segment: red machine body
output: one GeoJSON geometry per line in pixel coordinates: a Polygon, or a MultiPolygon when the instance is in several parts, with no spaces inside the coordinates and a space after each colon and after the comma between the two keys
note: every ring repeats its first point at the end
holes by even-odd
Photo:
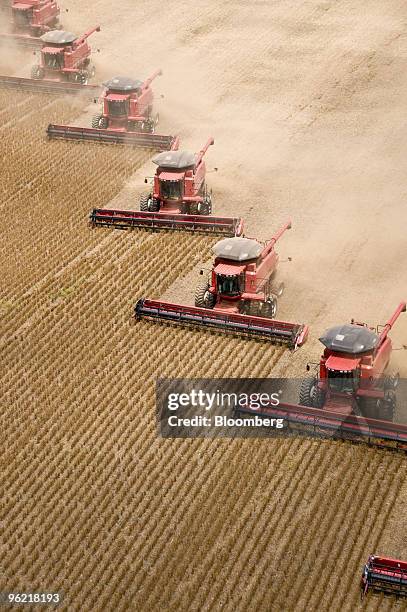
{"type": "Polygon", "coordinates": [[[381,591],[393,595],[398,595],[407,596],[407,562],[392,558],[373,555],[370,555],[368,560],[363,569],[361,584],[362,597],[367,594],[369,589],[376,591],[381,591]]]}
{"type": "Polygon", "coordinates": [[[153,133],[158,122],[158,115],[153,116],[153,107],[154,97],[151,83],[156,77],[162,74],[162,70],[158,70],[143,82],[127,78],[116,77],[104,83],[105,89],[101,97],[102,113],[94,116],[92,120],[92,127],[98,129],[106,129],[124,132],[146,132],[153,133]]]}
{"type": "Polygon", "coordinates": [[[56,30],[51,31],[41,36],[41,40],[43,44],[41,51],[40,64],[33,66],[31,73],[32,78],[36,80],[67,81],[86,85],[89,79],[93,77],[95,73],[95,67],[90,65],[91,59],[91,48],[88,42],[88,38],[95,32],[100,32],[100,26],[96,26],[78,38],[73,33],[56,30]]]}
{"type": "Polygon", "coordinates": [[[299,394],[299,404],[282,401],[276,406],[270,405],[255,410],[250,406],[238,406],[233,409],[236,415],[256,415],[267,418],[279,418],[284,420],[284,435],[294,433],[363,442],[379,447],[407,451],[407,425],[393,422],[396,403],[396,389],[398,382],[398,374],[387,375],[386,371],[391,357],[392,345],[388,334],[401,313],[406,311],[406,302],[401,302],[380,332],[369,327],[365,324],[352,321],[349,325],[338,326],[327,331],[320,339],[325,348],[318,365],[318,373],[312,378],[303,379],[299,394]]]}
{"type": "Polygon", "coordinates": [[[28,35],[34,37],[38,37],[49,31],[57,28],[58,26],[60,11],[58,4],[55,0],[25,0],[23,1],[13,0],[12,5],[12,19],[13,29],[16,34],[28,35]]]}
{"type": "Polygon", "coordinates": [[[398,380],[396,376],[385,376],[385,372],[390,360],[392,349],[392,344],[388,334],[401,313],[406,311],[406,302],[401,302],[383,328],[381,332],[364,324],[353,321],[348,325],[339,326],[329,330],[319,340],[326,346],[320,360],[318,376],[304,381],[300,394],[300,404],[346,414],[362,414],[368,417],[393,420],[395,406],[395,388],[398,380]]]}
{"type": "Polygon", "coordinates": [[[195,304],[200,307],[213,308],[219,311],[274,318],[277,310],[277,298],[283,293],[283,285],[275,285],[275,275],[278,265],[279,257],[275,250],[275,244],[287,229],[292,228],[289,220],[263,247],[257,241],[245,238],[234,238],[222,241],[214,245],[215,259],[210,281],[197,288],[195,304]]]}
{"type": "Polygon", "coordinates": [[[212,197],[206,186],[206,167],[204,157],[209,147],[214,144],[214,140],[211,136],[198,154],[193,154],[186,151],[179,151],[179,142],[177,138],[170,151],[164,152],[153,158],[153,162],[158,166],[153,181],[153,191],[142,195],[140,201],[140,210],[154,213],[158,212],[163,213],[190,215],[210,215],[212,211],[212,197]]]}

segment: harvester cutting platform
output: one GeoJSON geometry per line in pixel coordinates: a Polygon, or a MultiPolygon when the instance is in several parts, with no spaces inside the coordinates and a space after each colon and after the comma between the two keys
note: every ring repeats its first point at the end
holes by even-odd
{"type": "Polygon", "coordinates": [[[151,84],[154,79],[162,73],[158,70],[144,82],[127,78],[116,77],[104,83],[104,88],[101,98],[102,112],[93,117],[91,128],[50,124],[47,131],[49,137],[70,140],[92,141],[102,143],[123,144],[163,151],[170,149],[175,137],[155,134],[155,128],[158,122],[158,114],[153,114],[153,104],[154,98],[151,84]]]}
{"type": "Polygon", "coordinates": [[[10,17],[10,22],[12,33],[0,35],[0,43],[14,43],[31,48],[36,48],[42,46],[41,36],[51,30],[59,29],[59,22],[60,8],[58,4],[55,0],[16,0],[8,0],[8,3],[4,2],[2,6],[9,9],[10,17]]]}
{"type": "Polygon", "coordinates": [[[173,143],[171,149],[156,156],[153,161],[158,167],[153,180],[153,190],[141,196],[140,203],[140,211],[95,209],[91,214],[90,221],[93,226],[114,227],[120,229],[147,228],[155,230],[184,230],[215,235],[232,236],[240,236],[243,230],[243,220],[239,218],[219,217],[211,217],[212,207],[212,197],[206,185],[206,171],[204,156],[210,145],[214,143],[213,137],[209,140],[198,154],[178,150],[179,142],[178,137],[173,143]]]}
{"type": "Polygon", "coordinates": [[[145,318],[195,327],[203,327],[252,338],[287,344],[290,348],[295,349],[305,343],[309,328],[305,325],[275,320],[277,301],[283,290],[283,285],[275,285],[275,275],[279,258],[274,247],[276,242],[291,225],[288,221],[264,247],[255,240],[236,237],[222,240],[214,246],[215,260],[210,280],[201,285],[197,288],[194,307],[145,299],[140,299],[135,306],[135,319],[145,318]]]}
{"type": "Polygon", "coordinates": [[[303,380],[299,395],[299,405],[281,403],[276,407],[266,407],[256,411],[248,407],[239,407],[235,412],[256,414],[267,417],[284,418],[291,429],[320,434],[328,432],[331,436],[359,441],[366,440],[372,443],[407,450],[407,425],[393,423],[396,405],[396,390],[398,382],[398,373],[387,374],[392,351],[392,344],[388,334],[401,313],[406,312],[406,302],[401,302],[380,332],[375,328],[370,328],[366,324],[353,321],[351,323],[329,329],[320,339],[325,348],[318,365],[318,372],[314,377],[303,380]]]}
{"type": "Polygon", "coordinates": [[[368,592],[368,590],[383,592],[390,595],[403,596],[407,596],[407,562],[392,558],[374,555],[370,555],[368,561],[364,567],[361,582],[361,593],[363,598],[368,592]]]}
{"type": "Polygon", "coordinates": [[[91,49],[87,40],[90,35],[101,30],[99,25],[79,37],[72,33],[59,30],[49,31],[40,38],[42,46],[40,57],[40,63],[33,66],[31,72],[32,79],[16,77],[0,76],[0,87],[8,87],[47,93],[73,93],[87,91],[91,92],[93,97],[100,93],[100,85],[88,85],[88,81],[95,75],[95,69],[91,62],[91,49]]]}

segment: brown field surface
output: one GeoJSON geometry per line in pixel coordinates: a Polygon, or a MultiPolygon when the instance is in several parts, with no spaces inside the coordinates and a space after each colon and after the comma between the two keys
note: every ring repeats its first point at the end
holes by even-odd
{"type": "MultiPolygon", "coordinates": [[[[0,413],[1,417],[0,494],[0,589],[59,590],[65,593],[64,610],[204,610],[253,611],[407,610],[405,601],[374,595],[360,605],[359,580],[362,565],[371,551],[407,558],[406,519],[407,485],[405,456],[344,443],[302,439],[254,440],[162,440],[155,429],[155,381],[157,377],[260,377],[303,374],[305,360],[318,358],[318,332],[352,316],[380,323],[406,294],[405,120],[407,38],[405,1],[366,0],[361,6],[347,0],[252,2],[206,0],[194,6],[184,0],[167,3],[124,0],[117,15],[111,0],[83,4],[67,0],[67,28],[80,31],[101,21],[99,78],[118,72],[144,77],[159,64],[165,72],[156,89],[166,95],[159,102],[163,132],[181,133],[188,146],[197,148],[210,132],[217,138],[207,160],[220,171],[210,175],[218,214],[239,214],[247,218],[248,234],[266,238],[290,214],[294,229],[281,244],[282,259],[292,254],[293,262],[282,267],[288,290],[281,303],[280,316],[310,322],[312,335],[308,346],[294,355],[279,347],[206,333],[132,322],[132,309],[138,296],[174,296],[191,302],[197,269],[211,258],[212,239],[198,236],[91,230],[86,223],[90,209],[118,203],[133,209],[153,152],[114,147],[46,141],[45,128],[49,122],[78,122],[90,112],[74,100],[0,90],[1,209],[0,244],[0,413]]],[[[394,330],[395,345],[407,344],[407,317],[394,330]]],[[[406,352],[398,351],[394,361],[407,376],[406,352]]],[[[28,59],[13,70],[23,75],[30,63],[28,59]]]]}

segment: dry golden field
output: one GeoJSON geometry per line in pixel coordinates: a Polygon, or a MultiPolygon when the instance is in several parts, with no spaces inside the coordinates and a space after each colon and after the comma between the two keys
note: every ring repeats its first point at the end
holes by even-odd
{"type": "MultiPolygon", "coordinates": [[[[123,148],[46,142],[43,127],[53,119],[68,121],[76,112],[69,102],[19,93],[11,106],[7,92],[0,92],[0,122],[2,160],[0,326],[1,384],[1,589],[63,590],[66,610],[347,610],[359,610],[359,573],[369,552],[405,547],[405,510],[399,505],[407,467],[404,456],[338,443],[303,440],[159,440],[154,427],[154,384],[157,376],[269,376],[285,356],[285,349],[216,335],[131,322],[132,307],[139,296],[161,296],[177,278],[210,256],[211,239],[184,235],[114,232],[90,229],[86,222],[90,208],[106,206],[150,153],[123,148]]],[[[390,598],[370,597],[364,610],[406,610],[405,605],[390,598]]]]}

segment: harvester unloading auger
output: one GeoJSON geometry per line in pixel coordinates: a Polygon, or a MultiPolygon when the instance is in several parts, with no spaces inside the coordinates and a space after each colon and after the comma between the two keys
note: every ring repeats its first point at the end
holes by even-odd
{"type": "Polygon", "coordinates": [[[11,43],[30,48],[37,48],[42,46],[41,36],[51,30],[55,30],[60,28],[59,20],[60,8],[56,0],[14,0],[3,0],[2,6],[9,9],[10,23],[11,33],[3,34],[0,35],[0,44],[7,44],[11,43]]]}
{"type": "Polygon", "coordinates": [[[90,216],[91,226],[113,227],[119,229],[145,228],[155,230],[183,230],[214,235],[233,236],[241,236],[243,229],[243,220],[239,218],[211,216],[212,208],[212,195],[206,184],[206,168],[204,157],[207,150],[214,142],[213,138],[209,139],[203,148],[196,154],[178,150],[180,139],[176,138],[173,143],[171,149],[156,156],[152,161],[158,166],[153,181],[153,190],[140,196],[140,211],[101,209],[94,209],[90,216]]]}
{"type": "Polygon", "coordinates": [[[143,318],[198,328],[200,327],[272,342],[286,344],[293,350],[305,343],[309,330],[306,325],[276,320],[277,299],[283,291],[283,284],[276,284],[275,277],[279,258],[275,250],[275,244],[285,231],[291,227],[291,222],[287,222],[265,246],[252,239],[238,237],[223,239],[214,246],[215,260],[210,279],[196,289],[195,307],[141,298],[134,307],[136,320],[143,318]]]}
{"type": "Polygon", "coordinates": [[[92,118],[92,128],[50,124],[47,129],[48,138],[81,141],[91,141],[100,143],[129,145],[161,151],[169,150],[175,140],[173,136],[160,135],[155,133],[155,128],[158,122],[158,115],[153,113],[153,104],[154,98],[151,86],[152,81],[161,74],[161,70],[158,70],[144,82],[128,78],[116,77],[104,83],[104,90],[101,97],[102,112],[92,118]]]}
{"type": "Polygon", "coordinates": [[[260,416],[285,419],[288,431],[298,431],[307,434],[362,441],[381,446],[407,450],[407,425],[393,422],[396,406],[396,390],[399,378],[397,373],[387,373],[392,351],[392,344],[389,333],[401,313],[406,312],[406,302],[401,302],[380,332],[356,321],[329,329],[320,339],[325,348],[314,376],[303,380],[299,393],[299,404],[280,403],[276,406],[267,406],[260,409],[238,406],[234,412],[238,414],[256,414],[260,416]]]}
{"type": "Polygon", "coordinates": [[[100,85],[88,85],[88,81],[95,75],[95,68],[91,63],[91,48],[87,39],[95,32],[100,32],[100,26],[96,26],[78,38],[74,33],[57,30],[52,30],[41,36],[40,40],[42,45],[39,63],[33,66],[31,70],[31,79],[18,77],[0,76],[0,86],[50,93],[72,93],[85,91],[92,92],[93,97],[100,93],[100,85]]]}

